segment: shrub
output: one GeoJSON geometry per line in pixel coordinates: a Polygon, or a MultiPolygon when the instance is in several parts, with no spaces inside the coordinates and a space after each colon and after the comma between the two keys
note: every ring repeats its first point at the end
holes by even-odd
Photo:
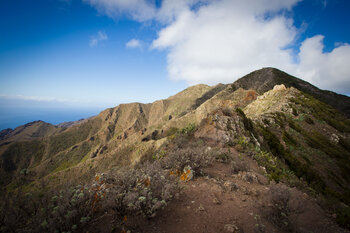
{"type": "Polygon", "coordinates": [[[234,156],[236,157],[233,157],[231,164],[231,170],[233,174],[236,174],[240,172],[245,172],[249,170],[248,164],[244,161],[238,157],[234,156]]]}
{"type": "Polygon", "coordinates": [[[312,124],[313,126],[314,122],[311,117],[307,116],[305,118],[305,122],[309,123],[307,124],[312,124]]]}
{"type": "Polygon", "coordinates": [[[228,154],[224,152],[219,153],[221,152],[219,152],[215,157],[216,161],[224,163],[227,163],[228,162],[230,158],[228,154]]]}
{"type": "Polygon", "coordinates": [[[237,146],[236,144],[236,149],[240,151],[243,151],[247,149],[249,145],[248,139],[246,137],[242,136],[240,137],[236,140],[237,146]]]}
{"type": "Polygon", "coordinates": [[[89,192],[86,187],[78,186],[70,188],[62,189],[61,191],[43,195],[20,192],[14,193],[3,202],[6,203],[1,209],[2,226],[1,231],[6,232],[12,231],[17,232],[54,232],[75,231],[76,228],[82,231],[89,229],[90,218],[98,213],[93,211],[92,198],[93,193],[89,192]]]}
{"type": "Polygon", "coordinates": [[[177,149],[169,152],[169,154],[161,160],[162,165],[164,168],[173,170],[182,171],[187,166],[192,167],[190,168],[194,171],[195,175],[200,174],[202,174],[202,169],[212,163],[214,157],[210,152],[205,150],[205,149],[198,147],[194,147],[190,148],[187,148],[177,149]]]}
{"type": "Polygon", "coordinates": [[[124,216],[137,215],[143,215],[144,217],[151,218],[155,216],[157,211],[165,207],[168,201],[170,201],[178,190],[176,183],[175,178],[170,176],[169,172],[163,170],[159,162],[150,163],[147,162],[134,169],[123,170],[112,176],[107,183],[108,185],[108,190],[106,195],[107,201],[104,203],[108,206],[111,206],[120,222],[123,222],[124,216]]]}
{"type": "Polygon", "coordinates": [[[340,208],[337,212],[337,215],[336,220],[338,224],[345,228],[350,229],[350,208],[348,207],[342,207],[344,208],[340,208]]]}
{"type": "Polygon", "coordinates": [[[117,226],[122,230],[128,216],[132,216],[141,215],[147,218],[151,218],[155,216],[157,211],[166,206],[178,190],[177,179],[169,174],[169,172],[163,169],[158,161],[157,162],[140,164],[137,168],[127,169],[121,170],[117,173],[108,175],[104,174],[96,174],[95,178],[92,185],[68,187],[56,192],[37,195],[33,195],[29,193],[19,192],[7,197],[1,203],[0,220],[1,232],[97,232],[92,223],[101,217],[107,212],[114,213],[117,226]]]}
{"type": "Polygon", "coordinates": [[[181,135],[182,134],[186,134],[188,135],[194,133],[195,129],[196,129],[196,125],[193,123],[188,124],[186,127],[185,127],[180,130],[181,135]]]}
{"type": "Polygon", "coordinates": [[[289,205],[290,193],[289,188],[283,185],[275,185],[277,186],[272,186],[269,191],[269,199],[270,197],[271,206],[265,213],[268,220],[276,226],[280,228],[281,230],[289,232],[293,232],[293,227],[288,217],[290,214],[290,209],[289,205]]]}
{"type": "Polygon", "coordinates": [[[265,151],[260,151],[256,153],[253,158],[256,160],[259,165],[265,167],[266,170],[269,175],[269,178],[274,180],[278,182],[279,181],[281,177],[281,173],[280,169],[277,165],[278,162],[277,157],[273,156],[271,153],[263,152],[265,151]]]}

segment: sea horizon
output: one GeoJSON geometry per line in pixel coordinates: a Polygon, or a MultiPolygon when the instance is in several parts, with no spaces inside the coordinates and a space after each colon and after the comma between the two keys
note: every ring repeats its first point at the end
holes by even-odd
{"type": "Polygon", "coordinates": [[[0,131],[9,128],[14,129],[19,126],[35,121],[39,121],[39,120],[55,125],[65,122],[72,121],[76,121],[81,119],[85,119],[99,114],[103,109],[101,108],[86,108],[82,109],[72,108],[0,108],[0,131]]]}

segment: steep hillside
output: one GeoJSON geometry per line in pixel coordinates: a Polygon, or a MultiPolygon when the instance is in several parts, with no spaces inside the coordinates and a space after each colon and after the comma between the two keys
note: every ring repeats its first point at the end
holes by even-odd
{"type": "Polygon", "coordinates": [[[293,87],[316,98],[317,99],[328,104],[342,112],[349,117],[350,115],[350,99],[349,97],[332,92],[331,91],[321,90],[307,82],[300,79],[292,76],[284,72],[274,68],[263,68],[263,69],[255,71],[239,79],[232,84],[232,87],[235,89],[241,88],[246,89],[251,89],[255,90],[260,94],[272,89],[276,85],[283,84],[287,87],[293,87]]]}
{"type": "Polygon", "coordinates": [[[41,121],[34,121],[18,127],[13,130],[12,129],[8,129],[1,131],[0,137],[1,143],[9,143],[15,141],[22,141],[29,140],[37,138],[42,138],[46,136],[49,136],[55,133],[61,131],[57,127],[48,123],[41,121]]]}
{"type": "Polygon", "coordinates": [[[350,181],[348,178],[350,174],[350,120],[345,117],[338,111],[308,95],[294,88],[285,88],[284,85],[280,85],[262,95],[254,102],[245,107],[244,111],[249,118],[257,124],[257,128],[260,132],[261,136],[270,148],[271,152],[276,156],[282,159],[298,177],[301,177],[307,181],[311,187],[328,195],[338,198],[347,204],[350,204],[350,181]]]}
{"type": "MultiPolygon", "coordinates": [[[[25,169],[31,172],[31,177],[25,183],[54,174],[68,176],[66,172],[70,173],[72,167],[87,167],[85,161],[89,159],[89,167],[99,170],[114,166],[129,165],[139,160],[142,154],[156,146],[156,142],[141,143],[141,139],[148,136],[152,139],[158,137],[164,124],[171,120],[175,120],[191,110],[198,103],[198,99],[205,98],[211,90],[216,88],[203,85],[198,85],[189,88],[167,99],[148,104],[135,103],[127,104],[122,104],[114,108],[107,109],[98,115],[66,128],[57,127],[41,121],[21,126],[6,134],[0,142],[3,146],[0,146],[1,157],[0,164],[1,183],[8,185],[25,169]],[[119,155],[123,157],[123,162],[115,160],[119,155]],[[99,163],[100,158],[105,162],[99,163]]],[[[93,170],[84,168],[81,174],[87,173],[91,175],[93,170]]],[[[215,89],[210,93],[216,93],[215,89]]]]}

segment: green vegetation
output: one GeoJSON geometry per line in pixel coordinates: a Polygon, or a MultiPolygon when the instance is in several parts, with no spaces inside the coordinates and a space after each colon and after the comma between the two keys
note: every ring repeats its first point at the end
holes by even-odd
{"type": "Polygon", "coordinates": [[[255,153],[253,158],[257,161],[260,166],[265,167],[267,173],[270,180],[274,180],[277,182],[283,181],[293,186],[296,184],[296,177],[293,172],[286,168],[282,161],[270,153],[263,151],[259,150],[255,153]]]}
{"type": "MultiPolygon", "coordinates": [[[[272,127],[266,128],[262,125],[258,125],[258,130],[264,139],[263,148],[271,152],[274,156],[278,157],[282,164],[275,166],[269,165],[264,159],[268,161],[269,157],[263,154],[258,154],[256,158],[259,164],[265,165],[270,178],[278,180],[284,177],[280,169],[284,162],[288,167],[297,177],[302,178],[308,183],[309,187],[317,193],[325,195],[329,199],[340,201],[346,203],[350,203],[350,198],[342,180],[338,179],[330,178],[330,173],[323,173],[319,169],[319,164],[313,164],[321,157],[329,163],[337,166],[338,171],[342,172],[344,179],[349,176],[349,145],[345,139],[340,136],[339,143],[335,143],[319,132],[318,125],[311,118],[306,115],[299,115],[297,120],[292,120],[296,117],[281,113],[275,113],[273,116],[279,127],[276,128],[272,127]],[[339,187],[342,192],[336,191],[328,185],[329,179],[339,187]],[[315,130],[307,130],[303,129],[305,124],[311,125],[315,130]],[[286,146],[284,148],[279,138],[284,141],[286,146]],[[300,116],[305,116],[303,120],[300,120],[300,116]],[[275,134],[271,131],[275,129],[275,134]],[[288,132],[284,129],[289,128],[288,132]]],[[[326,163],[320,166],[327,167],[326,163]]],[[[326,122],[325,117],[322,121],[326,122]]]]}
{"type": "Polygon", "coordinates": [[[185,127],[179,130],[181,131],[178,131],[182,134],[186,134],[188,135],[194,133],[194,132],[196,129],[196,124],[192,123],[189,124],[185,127]]]}
{"type": "Polygon", "coordinates": [[[302,163],[298,159],[291,155],[291,153],[283,148],[283,147],[276,135],[274,134],[266,128],[260,126],[260,131],[264,137],[269,149],[274,155],[282,159],[295,174],[298,178],[302,177],[308,182],[311,187],[320,192],[324,193],[326,187],[325,183],[319,175],[307,164],[302,163]]]}
{"type": "Polygon", "coordinates": [[[236,108],[236,110],[237,114],[241,116],[242,118],[245,129],[246,129],[254,134],[255,134],[255,133],[252,121],[246,117],[246,116],[242,109],[238,108],[236,108]]]}
{"type": "Polygon", "coordinates": [[[42,141],[38,140],[34,140],[30,141],[18,142],[13,144],[3,153],[2,157],[4,165],[3,164],[5,172],[10,172],[15,170],[19,168],[26,168],[28,167],[31,160],[33,159],[34,163],[32,164],[38,164],[43,156],[45,149],[44,143],[42,141]]]}
{"type": "Polygon", "coordinates": [[[343,114],[334,109],[325,103],[322,102],[307,94],[303,93],[296,97],[291,99],[292,101],[293,102],[302,107],[307,109],[311,109],[312,111],[311,113],[314,118],[320,121],[324,121],[336,129],[341,132],[350,132],[350,120],[346,118],[343,114]]]}
{"type": "Polygon", "coordinates": [[[350,154],[338,146],[330,142],[325,136],[314,130],[315,131],[308,132],[304,131],[303,133],[306,140],[306,142],[309,146],[313,148],[322,150],[323,151],[331,157],[341,158],[346,157],[350,154]]]}
{"type": "Polygon", "coordinates": [[[46,172],[50,172],[52,168],[53,173],[54,172],[58,172],[67,169],[76,165],[81,162],[86,160],[88,158],[92,145],[86,142],[84,142],[74,149],[72,149],[67,152],[63,152],[59,155],[60,161],[48,167],[48,171],[46,172]]]}
{"type": "Polygon", "coordinates": [[[337,214],[336,220],[338,224],[346,228],[350,229],[350,207],[343,207],[338,209],[337,214]]]}
{"type": "Polygon", "coordinates": [[[49,154],[52,155],[56,154],[76,144],[85,140],[90,136],[94,135],[100,128],[100,121],[98,118],[90,120],[89,121],[83,124],[73,128],[71,128],[57,135],[50,137],[49,142],[49,154]]]}
{"type": "Polygon", "coordinates": [[[285,142],[287,146],[288,145],[298,146],[299,144],[292,136],[285,131],[283,131],[282,138],[285,142]]]}

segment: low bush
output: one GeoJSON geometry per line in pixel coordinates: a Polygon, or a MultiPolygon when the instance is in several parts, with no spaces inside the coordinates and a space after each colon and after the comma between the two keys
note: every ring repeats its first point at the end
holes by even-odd
{"type": "Polygon", "coordinates": [[[228,163],[229,159],[230,161],[230,156],[225,152],[218,152],[215,157],[215,160],[222,163],[228,163]]]}
{"type": "Polygon", "coordinates": [[[123,170],[112,176],[106,181],[106,200],[105,204],[112,207],[117,218],[122,222],[125,216],[141,215],[147,218],[151,218],[156,216],[156,212],[166,206],[167,204],[173,197],[178,190],[175,177],[172,177],[166,170],[162,169],[161,164],[157,161],[153,163],[145,163],[134,169],[123,170]]]}
{"type": "Polygon", "coordinates": [[[342,207],[344,208],[340,208],[337,212],[337,215],[336,220],[338,224],[345,228],[350,229],[350,208],[348,207],[342,207]]]}
{"type": "Polygon", "coordinates": [[[189,134],[187,135],[194,133],[194,132],[196,129],[196,125],[193,123],[188,124],[186,127],[185,127],[179,130],[180,133],[183,134],[189,134]]]}
{"type": "Polygon", "coordinates": [[[305,118],[305,122],[307,122],[309,124],[313,125],[314,123],[313,119],[311,117],[307,116],[305,118]]]}
{"type": "Polygon", "coordinates": [[[8,197],[7,198],[4,203],[7,203],[0,209],[2,210],[1,214],[2,224],[1,232],[82,232],[88,229],[90,225],[90,221],[93,216],[97,216],[99,213],[94,211],[93,198],[93,193],[89,191],[86,187],[76,186],[77,187],[67,188],[60,191],[44,195],[40,195],[29,193],[18,192],[8,197]]]}
{"type": "Polygon", "coordinates": [[[183,171],[184,168],[188,166],[194,171],[196,175],[198,174],[202,174],[202,169],[207,166],[213,162],[214,157],[210,151],[208,151],[202,147],[189,147],[185,148],[181,148],[174,150],[170,151],[168,155],[164,157],[161,161],[163,168],[179,171],[183,171]]]}
{"type": "Polygon", "coordinates": [[[283,185],[275,185],[277,186],[272,186],[269,191],[269,196],[271,204],[271,207],[266,210],[265,214],[267,219],[276,226],[280,228],[282,230],[288,232],[293,232],[294,228],[291,223],[288,217],[290,214],[290,209],[289,205],[290,193],[289,188],[283,185]]]}
{"type": "Polygon", "coordinates": [[[245,172],[249,170],[249,167],[247,163],[238,157],[236,156],[232,158],[231,165],[231,170],[233,174],[238,174],[240,172],[245,172]]]}
{"type": "Polygon", "coordinates": [[[243,136],[239,137],[239,138],[235,140],[235,148],[239,151],[244,151],[249,147],[249,143],[248,139],[244,136],[243,136]]]}
{"type": "Polygon", "coordinates": [[[156,212],[166,206],[167,204],[179,190],[177,183],[178,178],[170,175],[169,171],[163,169],[159,161],[152,163],[146,162],[137,166],[136,168],[124,169],[112,174],[96,174],[95,178],[92,184],[87,186],[80,186],[68,187],[59,191],[55,192],[36,195],[29,193],[19,192],[9,196],[1,202],[0,222],[1,224],[0,232],[92,232],[96,232],[95,224],[98,219],[105,217],[106,213],[113,214],[115,228],[123,230],[128,217],[140,215],[147,218],[151,218],[156,216],[156,212]]]}

